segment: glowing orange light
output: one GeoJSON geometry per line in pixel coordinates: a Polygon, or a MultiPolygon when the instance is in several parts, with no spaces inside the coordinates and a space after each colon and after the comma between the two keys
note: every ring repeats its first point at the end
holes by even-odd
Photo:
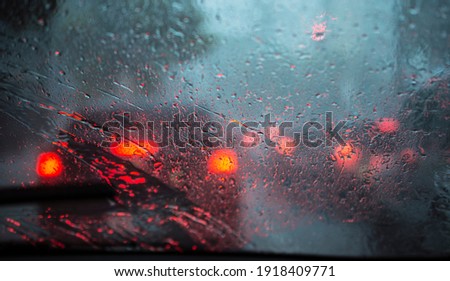
{"type": "Polygon", "coordinates": [[[275,149],[278,153],[283,155],[292,156],[295,150],[295,147],[293,146],[294,142],[293,138],[284,136],[283,137],[279,137],[277,140],[277,143],[275,149]]]}
{"type": "Polygon", "coordinates": [[[339,146],[335,148],[335,153],[334,155],[336,159],[336,161],[339,166],[343,166],[345,168],[351,168],[355,166],[359,161],[360,155],[360,149],[357,148],[350,144],[347,144],[343,146],[339,146]]]}
{"type": "Polygon", "coordinates": [[[53,152],[46,152],[48,153],[43,153],[38,156],[37,160],[36,171],[39,176],[44,177],[56,177],[60,175],[62,173],[63,169],[63,164],[61,159],[58,154],[57,154],[53,152]]]}
{"type": "Polygon", "coordinates": [[[139,145],[133,142],[129,141],[125,141],[118,144],[117,143],[113,144],[110,148],[111,153],[112,153],[117,156],[124,156],[128,157],[133,156],[145,156],[149,154],[147,153],[154,154],[158,152],[158,148],[156,144],[152,142],[144,142],[144,144],[143,145],[139,145]]]}
{"type": "Polygon", "coordinates": [[[400,125],[399,121],[393,118],[382,118],[375,122],[378,129],[381,133],[393,133],[397,131],[399,129],[400,125]]]}
{"type": "Polygon", "coordinates": [[[218,173],[231,174],[237,171],[238,166],[237,155],[233,150],[229,149],[220,149],[214,151],[208,161],[208,168],[209,172],[213,173],[218,174],[218,173]]]}

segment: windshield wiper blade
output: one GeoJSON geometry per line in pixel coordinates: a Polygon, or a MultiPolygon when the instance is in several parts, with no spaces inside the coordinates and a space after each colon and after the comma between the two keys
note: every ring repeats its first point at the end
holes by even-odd
{"type": "Polygon", "coordinates": [[[81,200],[113,198],[116,193],[112,187],[103,183],[88,183],[84,184],[79,184],[57,185],[23,186],[19,187],[15,186],[9,187],[0,187],[0,205],[6,205],[28,203],[36,203],[69,200],[81,200]]]}

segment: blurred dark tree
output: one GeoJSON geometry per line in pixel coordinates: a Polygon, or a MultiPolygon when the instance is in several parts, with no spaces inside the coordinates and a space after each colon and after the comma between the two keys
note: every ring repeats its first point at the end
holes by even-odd
{"type": "Polygon", "coordinates": [[[56,12],[57,0],[0,0],[0,20],[7,24],[8,24],[17,29],[24,28],[31,24],[36,25],[45,25],[53,14],[56,12]]]}

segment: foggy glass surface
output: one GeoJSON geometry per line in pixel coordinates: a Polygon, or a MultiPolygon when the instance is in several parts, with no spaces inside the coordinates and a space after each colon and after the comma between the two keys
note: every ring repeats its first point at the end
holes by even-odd
{"type": "MultiPolygon", "coordinates": [[[[0,144],[0,188],[20,190],[48,186],[55,187],[107,183],[115,193],[114,199],[92,199],[64,202],[40,202],[0,205],[0,245],[27,245],[60,249],[88,249],[112,251],[257,252],[356,256],[443,255],[450,253],[449,152],[449,1],[293,1],[138,1],[40,1],[3,1],[0,5],[0,144]],[[293,122],[285,136],[269,133],[274,147],[263,142],[253,148],[238,145],[246,137],[236,132],[232,139],[233,147],[202,147],[192,143],[185,146],[146,146],[142,135],[131,129],[151,120],[156,126],[150,133],[158,141],[175,113],[187,122],[192,112],[200,122],[241,125],[251,121],[261,124],[268,113],[276,123],[293,122]],[[304,123],[312,121],[325,125],[326,112],[332,112],[333,127],[341,120],[347,121],[341,132],[346,145],[340,145],[334,140],[332,145],[285,147],[294,131],[302,133],[304,123]],[[131,133],[118,141],[132,143],[131,151],[105,146],[103,141],[116,135],[105,129],[105,122],[122,121],[131,133]],[[43,178],[38,164],[44,153],[54,153],[62,162],[62,175],[52,178],[43,178]],[[232,160],[230,171],[222,172],[213,161],[222,152],[232,160]]],[[[327,138],[323,131],[311,129],[316,139],[327,138]]],[[[265,135],[261,127],[254,130],[259,138],[265,135]]]]}

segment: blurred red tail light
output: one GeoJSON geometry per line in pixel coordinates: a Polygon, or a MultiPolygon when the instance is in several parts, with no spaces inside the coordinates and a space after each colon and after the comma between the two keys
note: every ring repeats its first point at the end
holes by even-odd
{"type": "Polygon", "coordinates": [[[36,171],[39,176],[47,178],[51,178],[56,177],[62,174],[64,167],[63,163],[59,155],[54,152],[46,152],[40,154],[37,159],[36,167],[36,171]]]}

